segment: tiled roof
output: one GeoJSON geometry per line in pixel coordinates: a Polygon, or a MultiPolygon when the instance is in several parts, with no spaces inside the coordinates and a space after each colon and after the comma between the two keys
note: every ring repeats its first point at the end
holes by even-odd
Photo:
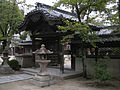
{"type": "Polygon", "coordinates": [[[20,46],[31,46],[32,45],[32,41],[30,40],[28,41],[23,41],[18,44],[20,46]]]}
{"type": "Polygon", "coordinates": [[[95,42],[115,42],[120,41],[120,37],[118,38],[102,38],[94,40],[91,41],[95,42]]]}
{"type": "Polygon", "coordinates": [[[63,10],[58,9],[50,10],[51,6],[40,3],[37,3],[37,5],[35,9],[28,13],[27,14],[25,17],[24,21],[17,27],[20,28],[23,26],[24,26],[23,30],[27,29],[26,28],[26,26],[25,25],[29,23],[27,22],[28,20],[32,15],[39,14],[41,13],[46,20],[48,20],[48,22],[51,21],[55,21],[54,25],[55,24],[61,24],[62,22],[62,18],[66,18],[76,20],[76,18],[73,19],[74,16],[75,18],[75,14],[73,13],[68,12],[63,10]]]}
{"type": "MultiPolygon", "coordinates": [[[[22,27],[24,31],[26,28],[26,24],[28,24],[28,22],[27,22],[29,18],[33,15],[41,13],[43,14],[44,18],[47,18],[45,19],[49,21],[47,22],[51,21],[55,21],[55,23],[53,23],[58,25],[62,23],[62,18],[65,18],[70,20],[74,20],[78,21],[78,19],[74,17],[76,17],[76,15],[77,14],[66,11],[56,8],[57,9],[50,10],[51,8],[51,6],[45,4],[39,3],[37,3],[37,5],[35,9],[28,13],[27,14],[25,17],[24,22],[23,20],[23,24],[22,22],[18,27],[20,29],[22,27]]],[[[96,31],[97,29],[99,32],[100,29],[98,28],[102,28],[100,26],[96,26],[90,23],[89,24],[89,25],[92,29],[96,31]]],[[[81,21],[84,22],[84,20],[81,21]]]]}
{"type": "Polygon", "coordinates": [[[45,12],[51,16],[48,17],[52,16],[50,17],[54,16],[57,17],[55,16],[60,17],[70,18],[68,19],[72,18],[75,20],[77,20],[77,18],[73,18],[74,17],[77,15],[74,13],[69,12],[59,9],[55,8],[57,9],[50,10],[51,8],[51,6],[45,4],[39,3],[37,3],[36,10],[41,10],[45,12]]]}

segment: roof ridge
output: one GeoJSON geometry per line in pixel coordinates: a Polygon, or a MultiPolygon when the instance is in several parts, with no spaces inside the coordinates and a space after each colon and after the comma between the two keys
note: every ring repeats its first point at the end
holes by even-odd
{"type": "MultiPolygon", "coordinates": [[[[37,2],[35,7],[37,8],[42,7],[43,7],[48,9],[52,7],[52,6],[41,3],[37,2]]],[[[75,13],[71,13],[71,12],[60,9],[56,8],[52,10],[55,10],[62,13],[68,14],[73,16],[77,15],[75,13]]]]}

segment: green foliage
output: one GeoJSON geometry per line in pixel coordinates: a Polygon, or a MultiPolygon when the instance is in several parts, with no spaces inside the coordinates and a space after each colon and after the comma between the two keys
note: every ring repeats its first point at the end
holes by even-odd
{"type": "Polygon", "coordinates": [[[20,39],[23,40],[25,40],[27,38],[27,34],[29,34],[29,32],[25,31],[20,35],[20,39]]]}
{"type": "Polygon", "coordinates": [[[66,23],[66,26],[58,26],[59,30],[60,28],[62,32],[67,32],[69,30],[73,31],[75,33],[65,36],[64,37],[62,41],[63,41],[63,42],[67,40],[67,39],[71,39],[75,37],[74,36],[75,34],[79,35],[80,39],[81,37],[82,42],[86,41],[87,40],[92,42],[90,43],[94,46],[95,46],[92,41],[93,39],[97,39],[100,37],[97,37],[96,33],[92,31],[88,24],[89,23],[83,23],[75,21],[71,22],[67,20],[64,20],[62,21],[66,23]]]}
{"type": "Polygon", "coordinates": [[[16,27],[20,24],[18,23],[21,23],[24,17],[23,12],[24,11],[19,9],[17,0],[1,0],[0,5],[0,40],[3,41],[10,41],[14,34],[17,33],[18,33],[18,31],[16,27]]]}
{"type": "Polygon", "coordinates": [[[101,82],[108,80],[112,79],[111,78],[111,77],[110,73],[107,71],[108,65],[108,61],[109,63],[110,59],[108,56],[105,56],[104,59],[99,60],[96,62],[95,60],[94,64],[94,68],[95,72],[93,75],[93,77],[100,81],[101,82]]]}
{"type": "Polygon", "coordinates": [[[101,19],[105,21],[102,23],[107,23],[109,21],[110,21],[109,23],[114,24],[112,23],[117,24],[118,24],[118,13],[117,8],[118,8],[117,4],[117,0],[60,0],[56,3],[55,3],[53,7],[55,8],[58,7],[63,6],[69,9],[71,9],[71,11],[75,13],[77,18],[78,18],[80,22],[81,22],[83,18],[86,22],[87,21],[93,18],[96,19],[97,17],[101,18],[103,18],[101,19]]]}
{"type": "Polygon", "coordinates": [[[13,59],[13,60],[8,61],[9,66],[14,70],[16,71],[20,69],[19,66],[19,64],[17,60],[13,59]]]}
{"type": "Polygon", "coordinates": [[[95,32],[90,28],[89,23],[91,23],[95,25],[101,25],[103,26],[108,23],[114,24],[112,23],[116,24],[117,21],[118,23],[118,20],[116,20],[118,17],[118,12],[116,12],[117,10],[117,1],[115,0],[60,0],[54,4],[53,8],[54,8],[58,7],[63,6],[67,8],[72,9],[70,10],[76,14],[76,16],[72,18],[78,18],[78,20],[76,21],[72,21],[72,22],[68,20],[64,19],[63,18],[63,22],[67,25],[63,26],[59,26],[57,27],[63,31],[61,32],[68,32],[66,31],[70,30],[74,31],[74,33],[70,35],[65,36],[63,39],[63,41],[67,41],[65,40],[68,39],[74,38],[74,35],[77,34],[79,35],[82,41],[83,42],[87,40],[90,41],[93,46],[95,46],[95,44],[91,41],[94,39],[98,39],[98,37],[97,37],[95,32]],[[100,20],[97,21],[96,19],[98,18],[102,18],[101,22],[100,20]],[[94,16],[93,14],[94,12],[94,16]],[[116,22],[114,22],[115,20],[116,22]]]}

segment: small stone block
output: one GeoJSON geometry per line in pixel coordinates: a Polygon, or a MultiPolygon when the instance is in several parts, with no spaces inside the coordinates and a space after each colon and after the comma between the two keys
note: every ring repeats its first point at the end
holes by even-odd
{"type": "Polygon", "coordinates": [[[35,75],[33,78],[35,80],[43,82],[41,81],[47,81],[52,80],[52,77],[50,75],[44,76],[35,75]]]}
{"type": "Polygon", "coordinates": [[[49,80],[45,80],[45,79],[43,80],[40,79],[40,80],[39,79],[35,79],[34,78],[30,81],[30,83],[36,85],[36,86],[45,87],[45,86],[49,86],[52,85],[56,83],[56,81],[52,79],[49,80]],[[45,81],[44,80],[45,80],[45,81]]]}

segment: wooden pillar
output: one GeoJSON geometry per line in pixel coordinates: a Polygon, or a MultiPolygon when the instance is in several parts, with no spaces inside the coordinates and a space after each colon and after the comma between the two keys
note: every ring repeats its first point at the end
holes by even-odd
{"type": "Polygon", "coordinates": [[[63,73],[64,73],[64,52],[63,54],[64,49],[62,44],[60,44],[60,40],[62,39],[59,39],[59,51],[60,63],[60,72],[63,73]]]}
{"type": "Polygon", "coordinates": [[[97,63],[98,59],[98,48],[95,48],[95,60],[97,63]]]}
{"type": "Polygon", "coordinates": [[[64,49],[62,44],[61,46],[61,50],[62,48],[61,52],[60,61],[61,62],[60,65],[60,70],[63,74],[64,72],[64,49]]]}
{"type": "Polygon", "coordinates": [[[75,70],[75,58],[71,53],[71,69],[74,70],[75,70]]]}
{"type": "MultiPolygon", "coordinates": [[[[35,38],[33,34],[32,39],[32,52],[36,51],[35,50],[35,38]]],[[[35,55],[36,54],[32,53],[32,59],[34,68],[35,66],[35,55]]]]}
{"type": "Polygon", "coordinates": [[[75,57],[73,55],[75,48],[74,50],[73,45],[71,45],[71,69],[75,70],[75,57]]]}

